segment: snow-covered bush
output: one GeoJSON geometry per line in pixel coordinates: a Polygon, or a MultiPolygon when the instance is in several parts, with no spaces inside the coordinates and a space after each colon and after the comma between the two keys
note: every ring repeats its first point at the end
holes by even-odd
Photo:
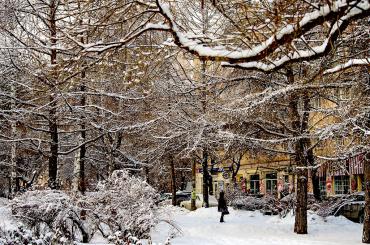
{"type": "Polygon", "coordinates": [[[232,188],[228,189],[225,193],[225,198],[229,204],[233,203],[234,201],[242,199],[247,197],[247,193],[242,190],[239,185],[237,185],[232,188]]]}
{"type": "MultiPolygon", "coordinates": [[[[294,193],[292,193],[288,195],[279,200],[282,206],[283,207],[290,210],[294,208],[296,203],[296,194],[294,193]]],[[[319,209],[320,205],[316,199],[315,198],[313,194],[309,193],[307,195],[307,209],[314,211],[316,211],[319,209]]]]}
{"type": "Polygon", "coordinates": [[[360,201],[364,201],[364,196],[363,192],[359,192],[361,193],[356,193],[345,195],[336,196],[330,197],[326,200],[320,204],[320,206],[317,211],[317,214],[323,217],[329,216],[332,215],[337,215],[337,211],[343,206],[350,203],[360,201]]]}
{"type": "Polygon", "coordinates": [[[280,203],[276,198],[272,196],[267,195],[262,197],[247,196],[239,198],[234,199],[230,204],[233,208],[238,209],[253,211],[258,210],[265,211],[269,211],[274,214],[275,214],[279,213],[282,209],[280,203]]]}
{"type": "MultiPolygon", "coordinates": [[[[28,229],[24,226],[20,225],[18,229],[10,230],[4,230],[0,228],[0,244],[3,245],[22,245],[26,244],[39,245],[48,245],[52,243],[53,239],[53,234],[51,233],[41,234],[40,236],[36,236],[32,231],[28,229]]],[[[60,244],[62,243],[57,243],[60,244]]]]}
{"type": "Polygon", "coordinates": [[[57,244],[62,244],[59,240],[88,242],[95,232],[101,232],[104,237],[114,237],[114,243],[121,244],[115,241],[130,241],[131,244],[139,244],[139,240],[134,237],[147,238],[150,228],[156,224],[158,220],[156,213],[159,196],[153,188],[140,178],[131,175],[126,171],[115,171],[108,180],[98,184],[96,192],[87,193],[83,196],[75,193],[70,195],[62,191],[50,190],[45,190],[29,191],[15,198],[11,203],[12,214],[28,227],[34,235],[34,237],[38,237],[42,234],[51,233],[53,238],[58,240],[57,244]],[[118,237],[114,234],[122,234],[118,237]]]}
{"type": "Polygon", "coordinates": [[[130,176],[127,171],[119,170],[121,171],[115,171],[109,179],[103,183],[100,183],[97,188],[97,192],[92,193],[88,193],[84,200],[86,205],[92,210],[99,223],[98,226],[102,233],[106,236],[111,235],[118,231],[122,232],[125,237],[129,233],[142,238],[146,236],[151,227],[155,225],[157,221],[156,212],[157,206],[155,204],[159,197],[155,190],[146,182],[140,178],[134,176],[130,176]]]}
{"type": "Polygon", "coordinates": [[[36,236],[50,232],[56,236],[70,241],[75,240],[88,242],[90,235],[86,226],[82,221],[80,217],[81,210],[77,205],[75,200],[62,191],[48,190],[42,191],[29,191],[15,198],[11,203],[12,214],[33,230],[36,236]]]}

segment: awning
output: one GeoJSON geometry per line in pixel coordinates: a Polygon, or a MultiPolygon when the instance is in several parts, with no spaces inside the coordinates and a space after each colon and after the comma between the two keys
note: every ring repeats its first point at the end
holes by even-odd
{"type": "Polygon", "coordinates": [[[361,154],[357,155],[348,159],[349,163],[349,173],[353,175],[364,174],[364,154],[361,154]]]}
{"type": "Polygon", "coordinates": [[[317,168],[317,173],[319,177],[325,177],[326,175],[326,169],[327,171],[326,163],[322,163],[318,169],[317,168]]]}
{"type": "Polygon", "coordinates": [[[329,168],[329,175],[334,176],[339,176],[348,175],[348,164],[347,160],[345,161],[344,161],[333,163],[332,162],[329,168]]]}
{"type": "Polygon", "coordinates": [[[364,154],[359,154],[340,162],[338,162],[326,163],[330,165],[329,166],[328,170],[330,176],[341,176],[351,174],[349,175],[354,175],[363,174],[364,172],[364,154]]]}

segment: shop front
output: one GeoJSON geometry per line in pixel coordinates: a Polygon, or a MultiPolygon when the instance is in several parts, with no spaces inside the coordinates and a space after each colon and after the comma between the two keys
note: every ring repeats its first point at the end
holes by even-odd
{"type": "Polygon", "coordinates": [[[328,196],[348,194],[363,191],[364,173],[364,155],[359,153],[358,155],[351,157],[346,160],[342,162],[334,162],[326,163],[321,165],[318,172],[320,181],[319,183],[322,196],[328,196]]]}

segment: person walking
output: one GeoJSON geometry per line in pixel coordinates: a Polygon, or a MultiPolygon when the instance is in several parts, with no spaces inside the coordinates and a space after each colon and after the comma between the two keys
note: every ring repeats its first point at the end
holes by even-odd
{"type": "Polygon", "coordinates": [[[218,202],[218,212],[221,212],[221,216],[220,221],[221,223],[224,222],[224,215],[225,215],[229,214],[228,207],[227,209],[227,205],[224,195],[224,191],[222,191],[218,194],[220,195],[218,202]]]}

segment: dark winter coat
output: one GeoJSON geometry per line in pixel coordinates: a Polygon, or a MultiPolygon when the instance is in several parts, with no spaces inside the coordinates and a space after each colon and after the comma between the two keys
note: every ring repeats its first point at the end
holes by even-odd
{"type": "Polygon", "coordinates": [[[226,201],[224,196],[224,192],[220,192],[220,197],[218,201],[218,212],[227,213],[228,213],[228,210],[226,201]]]}

